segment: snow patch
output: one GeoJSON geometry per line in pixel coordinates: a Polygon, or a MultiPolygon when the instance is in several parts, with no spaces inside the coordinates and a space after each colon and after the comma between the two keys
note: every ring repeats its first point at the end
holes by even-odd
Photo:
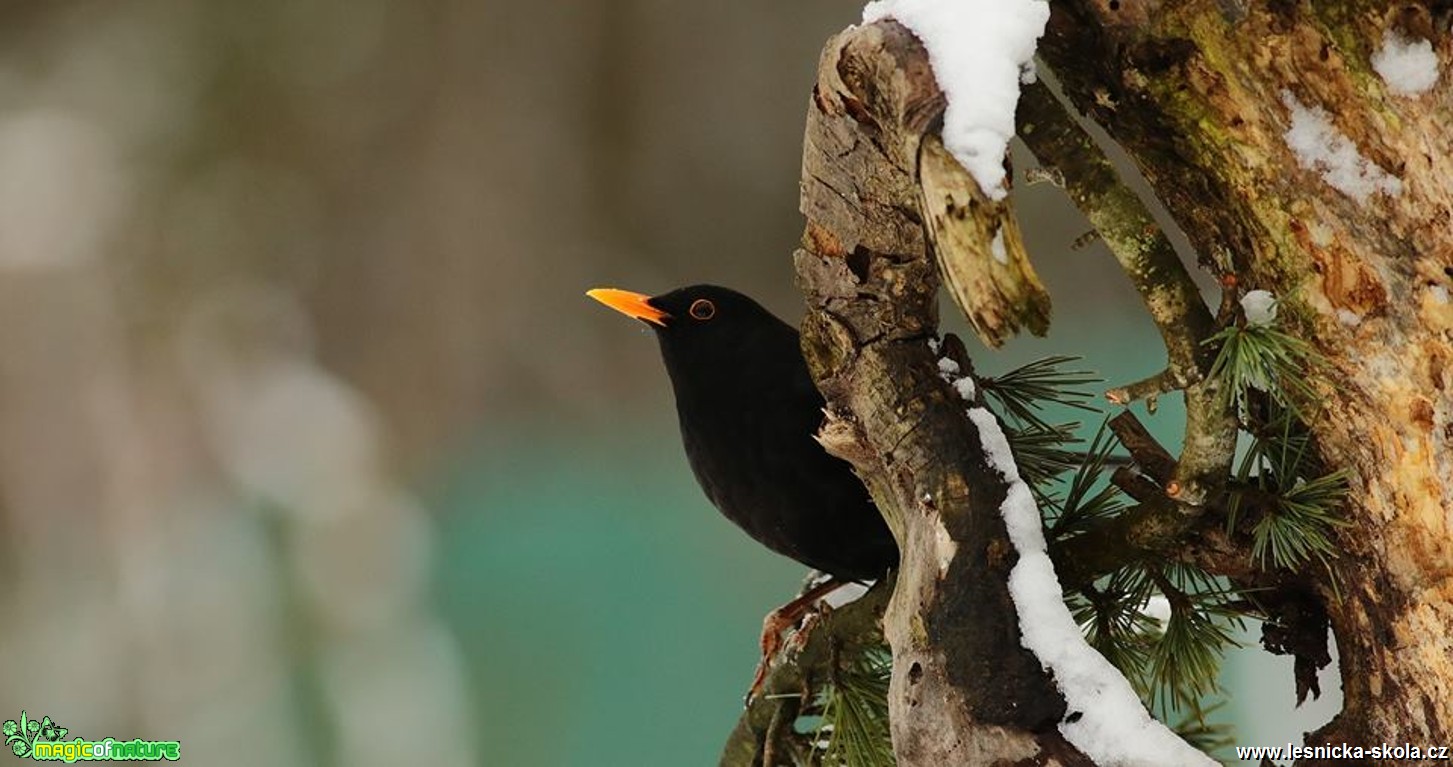
{"type": "Polygon", "coordinates": [[[1037,68],[1033,59],[1020,65],[1020,84],[1025,85],[1033,84],[1038,81],[1037,68]]]}
{"type": "Polygon", "coordinates": [[[1381,47],[1372,57],[1371,62],[1375,70],[1393,93],[1408,96],[1420,94],[1432,88],[1438,77],[1438,59],[1429,40],[1421,39],[1410,39],[1389,28],[1384,34],[1381,47]]]}
{"type": "Polygon", "coordinates": [[[1007,265],[1009,261],[1004,241],[1003,229],[1001,227],[996,230],[991,243],[991,251],[995,260],[1001,264],[1007,265]]]}
{"type": "Polygon", "coordinates": [[[1350,328],[1354,328],[1360,325],[1363,320],[1362,316],[1348,309],[1343,308],[1336,311],[1336,315],[1339,322],[1343,325],[1350,328]]]}
{"type": "Polygon", "coordinates": [[[976,386],[971,376],[959,375],[961,369],[957,362],[949,358],[940,358],[938,362],[939,377],[949,383],[964,400],[972,402],[976,395],[976,386]]]}
{"type": "Polygon", "coordinates": [[[1014,115],[1021,82],[1032,63],[1036,44],[1050,15],[1049,4],[1042,0],[875,0],[863,8],[864,24],[891,17],[912,31],[925,46],[937,81],[947,100],[942,133],[945,146],[992,200],[1003,200],[1007,194],[1004,162],[1009,140],[1015,135],[1014,115]]]}
{"type": "Polygon", "coordinates": [[[1326,112],[1318,107],[1306,107],[1289,91],[1282,91],[1282,100],[1290,113],[1291,125],[1283,136],[1301,168],[1319,172],[1323,180],[1337,190],[1361,203],[1379,191],[1395,197],[1402,192],[1402,181],[1360,154],[1357,146],[1331,123],[1326,112]]]}
{"type": "Polygon", "coordinates": [[[1171,606],[1169,601],[1165,596],[1156,595],[1149,598],[1140,610],[1142,614],[1156,621],[1158,625],[1155,633],[1162,634],[1171,616],[1171,606]]]}
{"type": "Polygon", "coordinates": [[[1240,303],[1248,324],[1254,326],[1264,326],[1269,325],[1275,320],[1277,312],[1277,301],[1272,293],[1266,290],[1251,290],[1241,298],[1240,303]]]}
{"type": "Polygon", "coordinates": [[[1429,289],[1433,302],[1439,305],[1447,305],[1450,301],[1450,293],[1448,289],[1440,285],[1431,285],[1429,289]]]}
{"type": "Polygon", "coordinates": [[[1000,510],[1019,558],[1010,575],[1009,586],[1019,618],[1022,645],[1034,653],[1044,667],[1052,673],[1071,713],[1080,713],[1078,721],[1060,723],[1059,729],[1068,741],[1098,764],[1116,767],[1179,767],[1192,765],[1210,767],[1218,764],[1150,716],[1127,680],[1086,641],[1063,601],[1062,591],[1046,551],[1040,514],[1026,483],[1020,478],[1007,438],[992,413],[983,408],[972,408],[967,413],[977,428],[989,464],[1002,475],[1011,488],[1000,510]]]}

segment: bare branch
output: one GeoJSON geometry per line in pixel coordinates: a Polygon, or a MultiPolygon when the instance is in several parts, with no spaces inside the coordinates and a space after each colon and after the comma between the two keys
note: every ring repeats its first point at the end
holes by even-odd
{"type": "Polygon", "coordinates": [[[1065,190],[1095,226],[1141,296],[1165,343],[1168,359],[1166,381],[1144,385],[1186,390],[1187,439],[1170,488],[1184,519],[1175,527],[1184,533],[1217,494],[1230,468],[1235,446],[1236,423],[1215,382],[1204,380],[1211,359],[1202,342],[1213,334],[1215,323],[1191,276],[1143,203],[1121,179],[1113,164],[1043,82],[1024,86],[1017,118],[1020,137],[1042,163],[1053,167],[1064,180],[1065,190]]]}
{"type": "Polygon", "coordinates": [[[1153,480],[1164,486],[1172,480],[1176,464],[1176,460],[1149,432],[1143,424],[1132,412],[1127,410],[1109,420],[1108,425],[1134,460],[1153,480]]]}
{"type": "Polygon", "coordinates": [[[1062,178],[1065,190],[1091,222],[1138,291],[1165,343],[1173,388],[1181,388],[1198,379],[1204,368],[1204,353],[1200,342],[1214,332],[1213,318],[1190,275],[1146,206],[1122,179],[1113,164],[1042,81],[1023,86],[1017,117],[1019,135],[1038,160],[1062,178]]]}
{"type": "Polygon", "coordinates": [[[1159,395],[1180,389],[1170,370],[1165,370],[1141,380],[1105,391],[1105,398],[1113,404],[1124,406],[1140,400],[1147,400],[1147,407],[1151,412],[1155,412],[1155,401],[1159,395]]]}

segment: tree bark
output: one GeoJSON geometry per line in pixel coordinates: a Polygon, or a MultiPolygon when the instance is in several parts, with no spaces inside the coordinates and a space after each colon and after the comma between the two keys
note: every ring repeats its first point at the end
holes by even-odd
{"type": "Polygon", "coordinates": [[[1307,416],[1330,465],[1351,469],[1353,479],[1341,556],[1332,562],[1335,581],[1318,586],[1338,643],[1344,696],[1343,712],[1306,743],[1453,745],[1453,425],[1453,227],[1453,142],[1447,6],[1361,2],[1240,4],[1200,0],[1176,4],[1132,0],[1057,2],[1040,54],[1056,71],[1071,102],[1102,125],[1127,150],[1205,260],[1218,263],[1242,285],[1271,290],[1281,299],[1281,317],[1331,361],[1314,381],[1322,406],[1307,416]],[[1321,110],[1365,159],[1396,180],[1368,193],[1338,188],[1288,146],[1287,133],[1295,106],[1321,110]],[[1434,89],[1419,96],[1394,93],[1370,64],[1386,34],[1431,41],[1442,71],[1434,89]]]}
{"type": "MultiPolygon", "coordinates": [[[[927,342],[936,329],[937,270],[926,240],[919,174],[923,137],[939,121],[944,103],[921,45],[897,23],[882,22],[849,30],[826,44],[808,117],[803,164],[802,210],[809,221],[795,267],[809,306],[802,330],[804,353],[830,408],[821,438],[828,450],[855,464],[901,544],[902,564],[883,625],[894,656],[889,701],[894,747],[900,765],[999,764],[1089,764],[1055,729],[1065,712],[1064,702],[1036,658],[1020,646],[1019,629],[1006,579],[1017,558],[998,511],[1008,487],[988,465],[962,399],[938,376],[937,357],[927,342]]],[[[1032,288],[1000,295],[1033,295],[1032,288]]],[[[939,188],[963,185],[938,179],[939,188]]],[[[1003,303],[1013,313],[1013,297],[1003,303]]]]}

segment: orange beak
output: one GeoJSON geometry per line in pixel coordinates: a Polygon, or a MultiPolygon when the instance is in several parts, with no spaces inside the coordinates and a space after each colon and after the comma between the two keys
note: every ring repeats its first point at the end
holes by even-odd
{"type": "Polygon", "coordinates": [[[654,324],[662,327],[666,326],[665,320],[670,318],[670,315],[649,304],[649,296],[628,291],[609,288],[597,288],[587,292],[586,295],[613,309],[630,317],[654,324]]]}

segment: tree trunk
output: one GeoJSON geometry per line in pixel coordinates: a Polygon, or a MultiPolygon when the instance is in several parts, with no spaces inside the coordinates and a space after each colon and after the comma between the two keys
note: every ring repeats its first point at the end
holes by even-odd
{"type": "Polygon", "coordinates": [[[918,161],[921,138],[941,113],[944,104],[922,48],[903,27],[889,23],[852,30],[827,44],[808,118],[802,196],[809,231],[796,257],[798,274],[810,307],[803,326],[804,352],[831,407],[822,437],[828,450],[852,461],[869,486],[900,542],[903,563],[884,623],[894,663],[889,702],[895,749],[901,765],[977,764],[1007,758],[1009,764],[1063,756],[1063,763],[1086,763],[1055,731],[1065,705],[1034,657],[1022,648],[1006,580],[1014,558],[998,509],[1007,487],[988,467],[961,400],[938,376],[935,355],[927,343],[936,326],[937,273],[927,250],[919,207],[918,161]]]}
{"type": "Polygon", "coordinates": [[[1415,4],[1158,2],[1077,0],[1057,4],[1040,52],[1058,74],[1071,101],[1102,125],[1128,151],[1205,260],[1214,260],[1244,285],[1270,290],[1282,299],[1281,315],[1331,361],[1314,382],[1323,407],[1307,416],[1329,462],[1353,473],[1348,521],[1339,539],[1346,552],[1332,563],[1338,587],[1321,587],[1340,653],[1345,709],[1332,723],[1307,737],[1308,744],[1453,744],[1453,424],[1453,226],[1453,142],[1447,7],[1415,4]],[[1366,161],[1360,181],[1337,177],[1294,153],[1287,140],[1293,112],[1319,109],[1366,161]],[[1398,94],[1379,76],[1370,61],[1387,35],[1431,42],[1443,72],[1433,89],[1420,95],[1398,94]]]}

